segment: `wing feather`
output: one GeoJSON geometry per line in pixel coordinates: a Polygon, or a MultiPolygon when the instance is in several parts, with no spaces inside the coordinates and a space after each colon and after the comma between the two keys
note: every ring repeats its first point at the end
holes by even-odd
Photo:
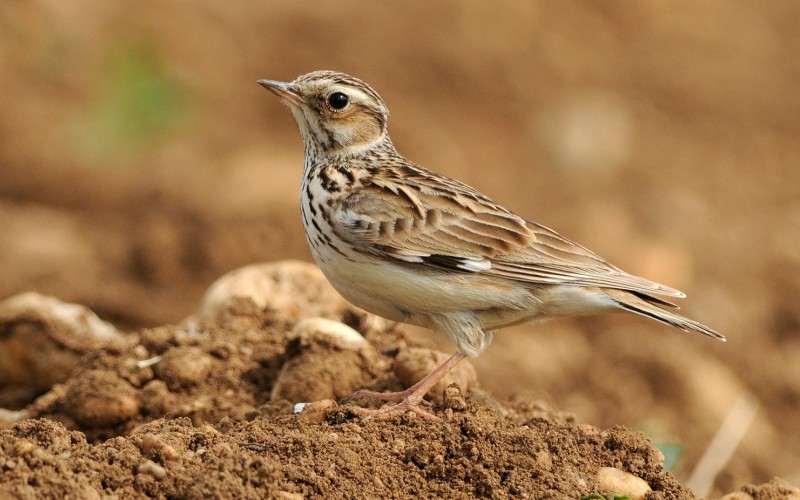
{"type": "Polygon", "coordinates": [[[407,176],[400,187],[397,179],[387,178],[367,183],[335,206],[334,228],[338,236],[348,241],[359,251],[391,257],[411,265],[425,265],[454,272],[481,273],[536,285],[568,285],[616,288],[640,293],[684,297],[682,292],[624,272],[590,251],[546,227],[519,217],[468,186],[451,179],[442,182],[425,176],[427,171],[421,169],[416,176],[407,176]]]}

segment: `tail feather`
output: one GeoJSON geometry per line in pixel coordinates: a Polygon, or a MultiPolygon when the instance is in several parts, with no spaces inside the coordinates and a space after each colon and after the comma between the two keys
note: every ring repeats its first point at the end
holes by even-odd
{"type": "Polygon", "coordinates": [[[696,331],[722,341],[726,341],[725,336],[698,322],[662,308],[661,306],[676,306],[663,300],[645,294],[616,289],[603,289],[604,293],[617,303],[622,309],[651,318],[686,331],[696,331]]]}

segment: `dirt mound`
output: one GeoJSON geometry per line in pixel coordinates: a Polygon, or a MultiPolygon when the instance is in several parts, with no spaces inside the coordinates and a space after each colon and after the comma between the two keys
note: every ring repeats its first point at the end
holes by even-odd
{"type": "Polygon", "coordinates": [[[318,496],[344,498],[408,497],[473,498],[477,496],[537,498],[570,498],[601,491],[597,471],[603,467],[617,467],[644,479],[657,492],[648,498],[694,498],[661,468],[661,455],[641,434],[620,428],[605,431],[579,426],[546,409],[495,404],[491,407],[457,397],[444,408],[438,408],[446,422],[433,423],[410,417],[360,423],[339,407],[312,418],[290,415],[290,407],[264,409],[249,420],[234,422],[228,419],[214,425],[194,425],[189,418],[159,419],[141,426],[129,435],[94,445],[87,443],[84,435],[49,420],[27,420],[0,434],[4,472],[0,492],[13,497],[63,497],[98,498],[102,495],[137,496],[252,498],[274,497],[299,498],[318,496]]]}
{"type": "MultiPolygon", "coordinates": [[[[72,374],[22,411],[2,414],[9,428],[0,431],[0,493],[16,497],[64,497],[99,498],[103,495],[136,496],[255,498],[268,495],[280,498],[414,496],[450,498],[497,497],[560,498],[622,491],[634,498],[693,498],[693,494],[664,470],[664,455],[643,434],[619,427],[604,430],[576,422],[574,417],[534,400],[497,401],[480,389],[471,363],[464,362],[431,395],[431,408],[443,421],[434,422],[409,414],[385,420],[361,420],[350,408],[334,402],[359,388],[402,389],[445,354],[415,345],[401,330],[340,300],[314,266],[293,262],[244,267],[220,279],[211,287],[197,313],[181,324],[145,329],[127,337],[110,335],[104,324],[101,346],[94,344],[79,362],[74,360],[72,374]],[[302,318],[308,308],[320,316],[302,318]]],[[[93,339],[82,321],[69,325],[63,312],[91,315],[91,311],[28,296],[16,320],[8,309],[3,324],[3,345],[16,344],[19,359],[27,360],[24,338],[37,338],[31,349],[46,345],[72,352],[77,344],[63,341],[72,331],[93,339]],[[50,321],[42,321],[36,307],[42,307],[50,321]],[[60,344],[41,339],[62,339],[60,344]]],[[[16,371],[28,369],[30,384],[40,384],[42,365],[19,363],[16,371]]]]}
{"type": "MultiPolygon", "coordinates": [[[[289,263],[250,267],[227,276],[212,287],[199,313],[181,324],[142,330],[128,340],[117,338],[86,354],[68,378],[19,413],[21,421],[0,433],[3,474],[0,491],[15,496],[81,496],[115,495],[261,497],[265,494],[373,497],[390,495],[435,497],[514,496],[545,498],[610,491],[608,471],[661,494],[651,498],[692,498],[691,494],[663,470],[663,455],[642,434],[621,428],[602,430],[583,424],[536,401],[498,402],[480,390],[469,362],[455,371],[450,380],[461,381],[434,391],[432,409],[443,421],[434,423],[412,415],[377,421],[362,421],[348,407],[333,402],[359,388],[398,388],[440,353],[412,345],[401,332],[384,321],[349,306],[327,291],[327,284],[314,266],[289,263]],[[320,317],[301,319],[296,308],[275,308],[293,296],[299,304],[315,296],[320,317]],[[298,411],[295,402],[321,401],[298,411]]],[[[30,311],[19,321],[29,324],[30,311]]],[[[63,337],[63,327],[52,330],[63,337]]]]}

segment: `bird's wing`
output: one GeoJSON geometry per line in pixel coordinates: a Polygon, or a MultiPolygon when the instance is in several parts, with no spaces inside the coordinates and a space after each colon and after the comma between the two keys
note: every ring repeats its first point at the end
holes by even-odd
{"type": "Polygon", "coordinates": [[[424,175],[416,177],[405,175],[401,183],[396,179],[374,179],[335,205],[333,224],[337,235],[349,242],[359,251],[378,255],[413,265],[425,265],[456,272],[485,274],[536,285],[567,285],[611,287],[640,293],[684,297],[682,292],[627,273],[610,264],[592,252],[543,226],[526,220],[505,209],[475,190],[455,180],[437,177],[433,183],[424,175]]]}

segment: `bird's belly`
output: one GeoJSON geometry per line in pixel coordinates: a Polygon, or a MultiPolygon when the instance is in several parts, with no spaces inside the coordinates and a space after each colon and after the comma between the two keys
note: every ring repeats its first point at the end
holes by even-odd
{"type": "MultiPolygon", "coordinates": [[[[348,300],[357,306],[388,319],[429,327],[429,316],[462,311],[474,311],[480,315],[480,310],[515,310],[514,322],[522,321],[518,316],[526,317],[536,314],[534,301],[526,288],[513,284],[499,283],[476,274],[449,273],[429,268],[406,266],[371,258],[351,259],[341,257],[318,260],[318,264],[332,285],[348,300]]],[[[497,322],[498,314],[492,312],[493,322],[497,322]]]]}

